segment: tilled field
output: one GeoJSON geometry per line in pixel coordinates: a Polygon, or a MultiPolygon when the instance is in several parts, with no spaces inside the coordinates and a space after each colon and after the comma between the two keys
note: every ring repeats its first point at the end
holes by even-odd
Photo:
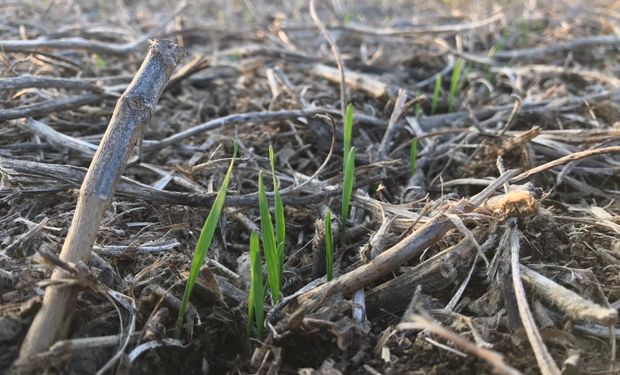
{"type": "Polygon", "coordinates": [[[0,344],[0,372],[27,373],[373,374],[610,374],[620,372],[615,352],[620,286],[620,2],[401,1],[187,1],[56,1],[0,2],[0,344]],[[207,215],[215,231],[204,261],[192,261],[207,215]],[[222,200],[216,198],[230,165],[232,171],[220,217],[213,216],[222,200]],[[188,306],[182,302],[188,279],[195,282],[188,306]],[[347,105],[352,109],[352,131],[346,131],[347,105]],[[272,208],[269,221],[259,203],[272,208]],[[251,257],[251,236],[259,246],[251,257]],[[275,238],[278,253],[269,252],[275,238]]]}

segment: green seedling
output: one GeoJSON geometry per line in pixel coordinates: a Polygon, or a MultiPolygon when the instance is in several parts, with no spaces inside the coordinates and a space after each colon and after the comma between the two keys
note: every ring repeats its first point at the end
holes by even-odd
{"type": "Polygon", "coordinates": [[[280,301],[281,297],[281,276],[279,255],[276,246],[276,242],[273,225],[266,196],[263,180],[262,171],[260,171],[258,180],[259,200],[259,205],[261,221],[261,230],[263,238],[263,250],[267,266],[268,280],[271,293],[271,298],[274,305],[280,301]]]}
{"type": "Polygon", "coordinates": [[[416,164],[417,156],[417,152],[418,138],[414,137],[411,142],[410,151],[410,162],[409,177],[411,178],[415,173],[416,164]]]}
{"type": "Polygon", "coordinates": [[[346,163],[348,153],[351,148],[352,131],[353,119],[354,106],[350,103],[347,107],[344,122],[343,148],[343,163],[346,163]]]}
{"type": "Polygon", "coordinates": [[[463,64],[463,60],[460,58],[458,58],[455,63],[452,73],[450,85],[450,89],[449,93],[448,100],[449,111],[452,112],[455,106],[457,101],[457,97],[459,86],[462,70],[463,64]]]}
{"type": "Polygon", "coordinates": [[[344,177],[342,194],[341,217],[343,224],[341,227],[341,236],[343,240],[344,238],[345,224],[348,219],[350,203],[354,178],[354,168],[355,154],[354,149],[351,145],[353,118],[354,109],[352,104],[348,104],[346,112],[344,122],[343,156],[343,171],[344,177]]]}
{"type": "MultiPolygon", "coordinates": [[[[415,106],[415,115],[416,119],[419,119],[422,115],[423,114],[422,101],[418,101],[415,106]]],[[[420,95],[419,92],[416,92],[416,97],[417,99],[420,95]]]]}
{"type": "Polygon", "coordinates": [[[331,211],[327,210],[325,217],[325,234],[326,256],[326,268],[327,280],[331,281],[333,277],[333,240],[331,222],[331,211]]]}
{"type": "Polygon", "coordinates": [[[442,76],[438,75],[435,82],[434,90],[432,99],[431,104],[431,115],[434,115],[436,110],[441,92],[442,80],[442,76]]]}
{"type": "Polygon", "coordinates": [[[248,304],[248,324],[247,328],[248,332],[248,337],[250,337],[253,320],[256,320],[256,329],[257,337],[259,340],[263,338],[264,334],[264,291],[262,271],[262,263],[260,253],[260,243],[258,234],[253,230],[250,237],[250,250],[251,280],[248,304]]]}
{"type": "Polygon", "coordinates": [[[519,34],[518,43],[521,46],[525,45],[529,39],[530,29],[529,25],[529,21],[528,19],[524,17],[520,17],[518,23],[519,34]]]}
{"type": "Polygon", "coordinates": [[[355,149],[353,146],[348,153],[344,168],[344,179],[342,193],[341,218],[343,222],[342,229],[343,227],[342,234],[344,234],[344,223],[348,220],[349,216],[349,210],[353,187],[354,178],[355,160],[355,149]]]}
{"type": "Polygon", "coordinates": [[[107,60],[99,55],[97,54],[93,54],[92,57],[94,61],[95,65],[98,69],[103,69],[107,68],[108,64],[107,60]]]}
{"type": "Polygon", "coordinates": [[[197,278],[200,268],[203,264],[216,230],[225,201],[228,188],[230,182],[237,153],[237,146],[235,143],[234,148],[233,156],[224,179],[206,220],[205,221],[197,242],[189,274],[175,326],[174,338],[179,338],[191,294],[197,278]]]}
{"type": "Polygon", "coordinates": [[[283,203],[279,189],[279,184],[275,172],[275,160],[272,145],[269,148],[269,156],[272,175],[273,182],[274,198],[275,222],[276,246],[278,257],[280,274],[282,275],[285,250],[285,225],[284,208],[283,203]]]}

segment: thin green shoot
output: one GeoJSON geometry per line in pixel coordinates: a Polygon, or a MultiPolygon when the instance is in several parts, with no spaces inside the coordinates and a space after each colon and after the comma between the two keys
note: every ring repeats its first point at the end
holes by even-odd
{"type": "MultiPolygon", "coordinates": [[[[415,115],[416,119],[419,119],[422,115],[423,114],[422,101],[418,101],[415,106],[415,115]]],[[[419,92],[416,92],[416,97],[417,99],[420,95],[419,92]]]]}
{"type": "Polygon", "coordinates": [[[235,143],[234,148],[233,156],[226,174],[206,220],[205,221],[197,242],[190,270],[190,273],[185,288],[183,297],[175,325],[174,338],[179,338],[191,294],[197,278],[200,268],[203,264],[216,230],[225,201],[228,188],[230,182],[237,153],[237,146],[235,143]]]}
{"type": "Polygon", "coordinates": [[[529,38],[530,30],[529,25],[529,21],[528,19],[524,17],[520,17],[518,23],[519,34],[518,43],[520,46],[527,44],[527,42],[529,38]]]}
{"type": "Polygon", "coordinates": [[[488,57],[490,58],[497,52],[503,51],[508,43],[510,38],[510,31],[508,27],[504,27],[502,31],[502,35],[496,43],[492,49],[492,53],[490,53],[488,57]]]}
{"type": "Polygon", "coordinates": [[[108,63],[106,59],[95,53],[95,54],[92,55],[95,65],[98,69],[104,69],[108,67],[108,63]]]}
{"type": "Polygon", "coordinates": [[[284,261],[285,247],[285,224],[284,207],[279,188],[279,184],[275,172],[275,160],[273,148],[270,144],[269,151],[269,155],[272,177],[273,181],[274,199],[276,243],[277,254],[278,252],[279,270],[280,274],[282,274],[284,261]]]}
{"type": "Polygon", "coordinates": [[[349,215],[349,209],[354,177],[354,160],[355,158],[354,149],[351,145],[353,119],[354,107],[350,103],[347,107],[344,122],[343,157],[343,171],[344,177],[342,194],[341,213],[341,219],[343,224],[341,227],[341,239],[344,239],[345,228],[349,215]]]}
{"type": "Polygon", "coordinates": [[[263,240],[263,250],[267,266],[268,280],[271,293],[271,298],[274,305],[280,301],[281,295],[281,277],[279,256],[277,251],[274,230],[263,181],[262,171],[260,171],[258,180],[259,200],[259,205],[261,221],[261,229],[263,240]]]}
{"type": "Polygon", "coordinates": [[[416,164],[417,156],[417,152],[418,138],[414,137],[411,142],[410,151],[410,162],[409,177],[411,178],[415,173],[416,164]]]}
{"type": "Polygon", "coordinates": [[[354,108],[352,104],[348,104],[346,111],[344,122],[343,150],[343,167],[346,162],[348,153],[351,148],[352,130],[353,120],[353,116],[354,108]]]}
{"type": "Polygon", "coordinates": [[[243,19],[245,23],[247,26],[251,26],[253,19],[253,15],[251,11],[247,8],[245,8],[243,14],[243,19]]]}
{"type": "Polygon", "coordinates": [[[248,332],[248,338],[250,335],[253,321],[256,320],[256,329],[257,337],[259,340],[263,338],[264,334],[264,291],[262,271],[262,263],[260,253],[260,243],[258,234],[253,230],[250,237],[250,253],[251,275],[251,280],[248,307],[248,324],[247,328],[248,332]]]}
{"type": "Polygon", "coordinates": [[[431,105],[431,115],[434,115],[437,108],[438,103],[441,92],[442,80],[442,76],[438,75],[435,82],[434,90],[431,105]]]}
{"type": "Polygon", "coordinates": [[[355,149],[353,146],[348,153],[344,168],[344,177],[342,195],[341,218],[343,222],[342,229],[343,227],[342,234],[344,234],[344,230],[345,224],[349,217],[349,210],[353,187],[354,178],[355,160],[355,149]]]}
{"type": "Polygon", "coordinates": [[[331,222],[331,211],[327,210],[325,217],[325,234],[326,256],[326,267],[327,281],[331,281],[333,277],[333,240],[331,222]]]}
{"type": "Polygon", "coordinates": [[[451,78],[450,89],[448,99],[449,112],[452,112],[456,104],[457,100],[457,95],[462,71],[463,63],[463,59],[458,58],[455,63],[452,73],[451,78]]]}

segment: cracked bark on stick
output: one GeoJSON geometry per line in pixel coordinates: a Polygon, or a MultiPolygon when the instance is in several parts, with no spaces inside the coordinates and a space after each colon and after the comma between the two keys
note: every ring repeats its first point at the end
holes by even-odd
{"type": "MultiPolygon", "coordinates": [[[[151,45],[148,53],[140,69],[123,95],[118,102],[104,136],[90,166],[80,190],[75,213],[59,258],[68,263],[88,262],[99,225],[105,211],[111,200],[127,161],[150,119],[158,101],[178,61],[183,54],[183,48],[170,41],[156,40],[151,45]]],[[[47,287],[42,306],[31,326],[22,345],[19,357],[16,363],[18,369],[23,368],[27,365],[31,356],[46,350],[55,342],[66,336],[76,301],[77,291],[75,287],[58,285],[47,287]]],[[[64,271],[55,270],[52,275],[52,281],[69,277],[64,271]]]]}

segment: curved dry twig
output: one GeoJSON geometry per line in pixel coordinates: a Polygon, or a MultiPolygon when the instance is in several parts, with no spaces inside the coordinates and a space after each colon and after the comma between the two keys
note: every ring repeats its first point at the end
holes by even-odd
{"type": "Polygon", "coordinates": [[[341,26],[342,29],[353,32],[379,36],[411,36],[435,34],[457,33],[462,32],[469,31],[487,26],[497,21],[501,20],[505,15],[501,12],[497,12],[489,17],[475,22],[444,25],[434,25],[430,26],[426,25],[401,29],[397,29],[387,28],[383,29],[373,28],[358,24],[349,24],[341,26]]]}
{"type": "Polygon", "coordinates": [[[620,37],[613,35],[591,35],[583,38],[565,42],[555,43],[551,45],[522,49],[518,49],[496,52],[493,57],[506,60],[513,59],[533,59],[542,56],[547,56],[552,53],[563,52],[593,45],[606,45],[615,46],[620,45],[620,37]]]}
{"type": "Polygon", "coordinates": [[[520,318],[537,361],[539,367],[543,375],[559,375],[560,371],[547,349],[538,330],[530,309],[521,279],[519,257],[519,236],[516,228],[516,220],[511,227],[510,240],[512,279],[520,318]]]}

